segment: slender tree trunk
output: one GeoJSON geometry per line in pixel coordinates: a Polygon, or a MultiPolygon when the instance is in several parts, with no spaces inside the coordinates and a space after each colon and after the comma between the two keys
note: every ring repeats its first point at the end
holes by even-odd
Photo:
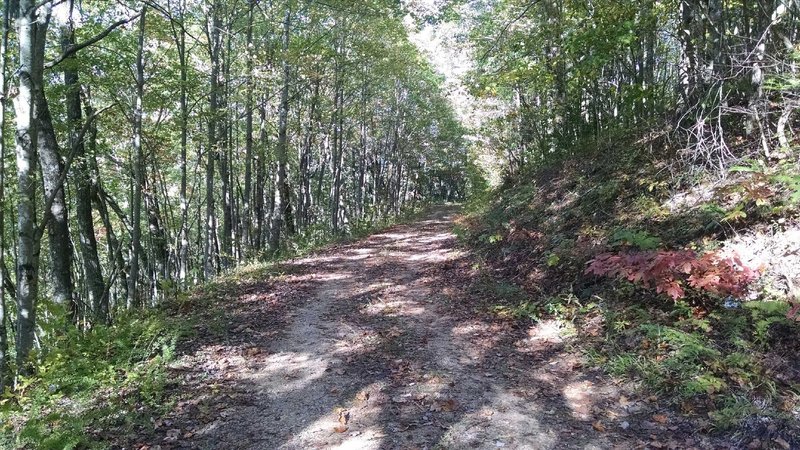
{"type": "Polygon", "coordinates": [[[185,20],[186,0],[180,0],[180,19],[179,30],[175,30],[175,22],[172,21],[173,33],[178,53],[180,69],[180,126],[181,130],[180,171],[181,175],[180,188],[180,207],[181,211],[180,228],[178,242],[178,278],[182,287],[186,288],[189,269],[189,232],[188,215],[187,176],[188,126],[189,115],[187,93],[188,73],[186,51],[186,37],[185,20]]]}
{"type": "Polygon", "coordinates": [[[286,170],[288,155],[288,138],[287,134],[288,122],[289,98],[290,69],[288,52],[291,26],[291,9],[287,8],[283,24],[282,45],[282,55],[283,83],[281,93],[279,116],[279,129],[276,153],[277,170],[276,179],[276,187],[274,191],[275,205],[272,214],[272,219],[270,233],[270,252],[274,254],[279,250],[281,230],[282,226],[286,227],[288,232],[292,225],[291,209],[286,170]]]}
{"type": "Polygon", "coordinates": [[[355,216],[359,223],[362,219],[364,208],[365,172],[365,168],[367,153],[367,119],[366,121],[367,110],[368,90],[367,75],[365,72],[362,88],[362,101],[361,110],[360,133],[360,142],[361,154],[358,160],[357,175],[356,198],[355,216]]]}
{"type": "Polygon", "coordinates": [[[141,250],[141,215],[142,193],[144,186],[144,162],[142,142],[143,99],[144,87],[144,46],[146,6],[144,6],[139,21],[139,27],[138,46],[136,64],[136,96],[133,115],[133,138],[132,145],[134,157],[133,166],[134,175],[131,208],[131,224],[132,228],[131,243],[132,248],[130,260],[130,272],[128,280],[127,307],[130,308],[138,302],[139,292],[138,286],[140,254],[141,250]]]}
{"type": "Polygon", "coordinates": [[[335,83],[334,116],[333,142],[332,149],[332,180],[330,205],[331,221],[331,225],[334,233],[338,233],[340,226],[339,217],[340,213],[341,187],[341,174],[342,170],[341,163],[343,148],[343,138],[342,134],[343,120],[343,90],[340,85],[341,81],[335,83]]]}
{"type": "MultiPolygon", "coordinates": [[[[322,152],[318,166],[318,176],[315,195],[314,197],[321,206],[322,202],[322,195],[325,176],[327,169],[327,163],[331,150],[330,139],[331,141],[330,130],[327,130],[323,139],[322,152]]],[[[324,215],[324,208],[323,206],[321,214],[324,215]]]]}
{"type": "Polygon", "coordinates": [[[230,161],[229,154],[232,143],[229,136],[230,126],[228,118],[228,82],[229,78],[231,38],[230,24],[228,22],[224,35],[226,39],[225,51],[218,57],[221,66],[222,83],[219,87],[222,95],[219,96],[218,114],[219,135],[216,137],[222,142],[218,149],[219,172],[221,184],[222,210],[221,256],[222,267],[227,270],[232,265],[233,251],[232,239],[233,229],[233,202],[230,161]],[[223,110],[226,114],[219,114],[223,110]]]}
{"type": "Polygon", "coordinates": [[[18,92],[14,99],[16,123],[16,157],[18,190],[17,217],[17,231],[18,235],[16,263],[17,275],[17,290],[16,294],[17,308],[16,359],[19,374],[26,375],[31,372],[29,357],[34,344],[34,337],[36,321],[36,301],[38,293],[40,240],[37,235],[36,206],[36,165],[37,139],[35,102],[36,92],[35,80],[40,79],[43,68],[43,61],[37,61],[35,48],[37,24],[36,0],[19,0],[17,22],[17,38],[19,47],[18,92]]]}
{"type": "Polygon", "coordinates": [[[263,239],[265,228],[265,190],[264,188],[266,180],[266,151],[268,144],[268,135],[266,130],[267,124],[266,104],[264,99],[259,106],[260,129],[259,136],[259,143],[257,153],[256,178],[253,201],[256,226],[254,241],[254,247],[257,253],[263,249],[264,239],[263,239]]]}
{"type": "Polygon", "coordinates": [[[6,387],[11,387],[11,378],[8,349],[8,332],[7,328],[8,318],[8,311],[6,307],[6,287],[5,254],[6,245],[5,236],[5,213],[6,209],[5,186],[5,165],[6,147],[5,143],[6,133],[6,103],[7,83],[6,76],[8,43],[11,9],[8,0],[3,5],[3,17],[0,32],[0,392],[5,392],[6,387]]]}
{"type": "MultiPolygon", "coordinates": [[[[101,218],[105,230],[108,254],[108,265],[114,274],[113,278],[118,278],[121,295],[118,296],[127,302],[128,274],[124,259],[122,246],[117,237],[112,224],[106,201],[103,197],[102,187],[99,181],[99,170],[96,157],[97,141],[97,132],[96,121],[88,125],[87,135],[85,143],[90,170],[92,174],[92,201],[101,218]]],[[[85,117],[92,117],[95,113],[92,103],[91,88],[86,85],[84,99],[85,117]]],[[[104,286],[104,295],[109,304],[109,312],[112,306],[110,297],[112,285],[104,286]]]]}
{"type": "Polygon", "coordinates": [[[204,250],[204,273],[206,279],[210,279],[215,273],[216,224],[214,194],[214,167],[215,161],[218,157],[217,126],[221,44],[220,35],[221,22],[219,8],[219,3],[215,1],[212,7],[212,21],[209,33],[209,52],[211,60],[210,88],[209,97],[209,111],[207,152],[206,179],[206,238],[204,250]]]}
{"type": "MultiPolygon", "coordinates": [[[[147,182],[147,189],[144,190],[144,200],[147,212],[148,228],[151,247],[151,260],[154,276],[150,279],[154,284],[153,294],[157,293],[160,288],[159,281],[164,280],[169,278],[168,262],[167,233],[162,224],[163,222],[156,194],[156,173],[151,173],[152,179],[147,182]]],[[[154,296],[153,301],[157,298],[154,296]]]]}
{"type": "Polygon", "coordinates": [[[246,38],[246,68],[245,119],[245,164],[243,202],[243,208],[241,229],[242,229],[244,243],[247,248],[253,245],[251,233],[253,228],[251,222],[252,215],[251,211],[252,207],[251,203],[252,199],[252,173],[253,151],[254,140],[253,133],[253,111],[254,107],[253,96],[254,87],[253,66],[253,61],[255,57],[253,43],[253,23],[254,1],[250,1],[248,11],[248,20],[246,38]]]}
{"type": "MultiPolygon", "coordinates": [[[[83,125],[79,77],[74,65],[74,58],[70,57],[64,67],[64,82],[66,89],[66,109],[69,128],[69,142],[71,150],[75,152],[75,199],[81,257],[87,292],[87,303],[91,310],[93,318],[99,322],[107,322],[109,317],[108,298],[103,279],[101,266],[98,254],[92,211],[93,186],[91,165],[89,162],[90,156],[86,154],[84,142],[79,136],[83,125]]],[[[62,28],[62,47],[64,51],[75,43],[73,23],[70,16],[70,22],[62,28]]]]}
{"type": "Polygon", "coordinates": [[[304,227],[308,226],[310,218],[310,211],[312,204],[310,180],[310,165],[312,154],[312,149],[314,142],[315,131],[314,126],[317,120],[317,105],[319,98],[319,91],[321,80],[317,77],[313,83],[311,103],[310,102],[308,121],[306,128],[306,135],[300,160],[300,178],[301,198],[298,204],[299,214],[299,221],[304,227]]]}

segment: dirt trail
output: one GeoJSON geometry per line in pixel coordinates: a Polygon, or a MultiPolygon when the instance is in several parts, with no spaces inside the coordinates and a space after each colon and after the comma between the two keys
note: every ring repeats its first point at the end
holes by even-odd
{"type": "MultiPolygon", "coordinates": [[[[458,247],[451,231],[455,208],[441,208],[414,224],[398,226],[355,243],[285,264],[286,276],[272,284],[253,283],[240,291],[227,334],[196,349],[176,369],[184,395],[171,415],[156,422],[157,434],[151,439],[162,448],[277,449],[335,448],[339,449],[462,448],[492,449],[601,448],[687,447],[689,426],[660,411],[657,403],[629,400],[612,381],[584,367],[580,356],[571,351],[557,324],[546,322],[524,329],[477,314],[464,295],[472,262],[458,247]],[[681,436],[679,445],[671,436],[681,436]]],[[[697,440],[697,447],[708,448],[708,443],[697,440]]]]}

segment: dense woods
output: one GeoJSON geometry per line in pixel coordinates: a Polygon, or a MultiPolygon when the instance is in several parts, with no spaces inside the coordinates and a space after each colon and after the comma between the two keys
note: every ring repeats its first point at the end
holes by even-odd
{"type": "Polygon", "coordinates": [[[460,128],[440,91],[441,81],[407,39],[400,8],[390,2],[284,2],[171,0],[160,2],[29,1],[4,2],[3,59],[4,112],[13,105],[13,114],[3,115],[3,204],[0,214],[3,266],[0,318],[0,390],[10,386],[12,373],[28,374],[33,351],[46,352],[53,332],[63,326],[89,327],[111,322],[119,310],[152,306],[177,291],[212,278],[243,261],[272,257],[283,251],[377,223],[427,201],[464,197],[466,186],[459,175],[467,163],[460,128]]]}
{"type": "Polygon", "coordinates": [[[554,158],[576,156],[575,149],[611,142],[617,137],[652,130],[669,133],[693,167],[723,171],[738,158],[755,153],[767,158],[789,146],[791,114],[797,108],[798,6],[795,1],[700,1],[688,0],[627,2],[605,1],[590,2],[506,0],[474,10],[476,26],[471,31],[477,66],[472,78],[472,89],[477,95],[500,98],[508,108],[485,127],[495,149],[506,159],[510,174],[518,173],[522,167],[554,158]]]}

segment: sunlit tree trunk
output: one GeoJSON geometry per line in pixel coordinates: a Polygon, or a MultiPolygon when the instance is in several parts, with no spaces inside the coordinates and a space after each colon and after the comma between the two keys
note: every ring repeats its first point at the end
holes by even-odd
{"type": "MultiPolygon", "coordinates": [[[[50,202],[49,208],[44,211],[44,220],[47,228],[50,260],[51,284],[54,303],[67,307],[74,322],[77,313],[73,295],[72,262],[72,247],[69,231],[69,224],[63,174],[65,169],[53,125],[48,103],[44,93],[43,68],[35,74],[34,84],[35,88],[37,144],[38,155],[42,173],[45,200],[50,202]]],[[[38,7],[38,22],[36,28],[35,57],[38,65],[43,65],[47,29],[50,19],[50,4],[38,7]]]]}
{"type": "Polygon", "coordinates": [[[3,16],[0,31],[0,392],[5,392],[6,387],[11,387],[11,376],[9,360],[9,349],[7,324],[9,319],[6,301],[6,289],[5,252],[6,248],[5,231],[6,196],[5,191],[5,167],[6,147],[5,143],[6,133],[6,103],[7,83],[6,76],[8,44],[11,11],[10,2],[6,1],[3,5],[3,16]]]}
{"type": "Polygon", "coordinates": [[[340,211],[342,172],[343,135],[343,92],[340,69],[337,63],[336,81],[334,84],[334,110],[333,139],[331,149],[331,169],[332,173],[331,188],[330,207],[331,227],[334,233],[338,233],[340,228],[340,211]]]}
{"type": "Polygon", "coordinates": [[[37,140],[35,99],[36,91],[35,80],[40,78],[43,70],[42,61],[36,61],[36,51],[37,9],[35,0],[18,0],[17,31],[19,66],[17,71],[18,85],[18,92],[14,100],[16,123],[16,158],[18,191],[17,214],[17,253],[16,257],[17,283],[16,301],[17,305],[16,358],[18,373],[25,375],[31,372],[29,356],[34,344],[34,337],[36,321],[36,302],[38,293],[40,240],[37,234],[36,205],[36,164],[37,140]]]}
{"type": "Polygon", "coordinates": [[[265,241],[264,237],[266,229],[265,200],[265,185],[267,178],[267,148],[268,144],[266,100],[259,101],[259,120],[260,120],[256,167],[256,176],[255,187],[253,196],[255,220],[254,243],[254,248],[256,252],[260,252],[263,248],[265,241]]]}
{"type": "Polygon", "coordinates": [[[189,122],[188,97],[187,93],[188,73],[186,38],[186,0],[178,0],[178,21],[174,20],[170,21],[172,32],[178,55],[180,74],[180,156],[179,160],[180,172],[180,226],[178,235],[177,262],[178,279],[182,287],[187,287],[189,268],[189,228],[188,217],[189,201],[187,193],[187,174],[188,162],[187,158],[188,146],[188,130],[189,122]]]}
{"type": "Polygon", "coordinates": [[[313,82],[312,93],[309,106],[308,121],[306,125],[306,133],[300,158],[300,163],[299,172],[301,195],[298,204],[298,220],[303,227],[307,227],[310,222],[310,217],[312,204],[311,183],[310,165],[312,157],[312,150],[315,140],[315,126],[318,120],[317,115],[317,104],[319,100],[319,92],[321,81],[318,76],[313,82]]]}
{"type": "Polygon", "coordinates": [[[218,56],[222,80],[218,87],[220,91],[218,98],[217,115],[217,122],[219,129],[217,140],[219,144],[217,148],[217,156],[221,186],[222,212],[222,228],[220,244],[222,269],[227,269],[232,265],[233,259],[233,199],[231,177],[231,163],[230,152],[232,143],[229,134],[231,126],[228,119],[229,103],[228,93],[229,87],[232,31],[230,23],[226,22],[223,32],[225,48],[223,52],[221,44],[218,56]]]}
{"type": "Polygon", "coordinates": [[[241,222],[242,238],[247,248],[253,245],[252,234],[253,227],[251,222],[252,214],[252,174],[254,138],[253,133],[253,117],[254,103],[253,99],[254,91],[253,62],[256,56],[254,51],[253,36],[253,16],[255,1],[251,0],[248,3],[248,13],[246,37],[246,79],[245,106],[245,165],[244,176],[243,209],[241,216],[241,222]]]}

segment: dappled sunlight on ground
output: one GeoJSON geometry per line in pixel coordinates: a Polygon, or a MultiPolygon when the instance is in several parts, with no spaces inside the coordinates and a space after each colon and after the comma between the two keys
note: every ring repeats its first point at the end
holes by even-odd
{"type": "Polygon", "coordinates": [[[356,243],[348,244],[285,264],[291,273],[277,282],[255,281],[241,290],[239,303],[232,303],[232,322],[243,323],[193,355],[197,362],[183,368],[187,385],[209,393],[198,407],[204,414],[200,420],[189,409],[172,412],[170,426],[188,430],[188,448],[264,449],[299,449],[322,448],[355,449],[509,448],[516,449],[605,448],[634,437],[597,432],[592,423],[617,394],[606,382],[585,370],[580,356],[565,349],[570,326],[558,321],[544,321],[525,328],[478,314],[463,298],[468,279],[460,269],[470,264],[450,233],[452,209],[436,211],[431,219],[408,226],[399,226],[356,243]]]}
{"type": "Polygon", "coordinates": [[[265,388],[274,393],[283,393],[301,389],[324,375],[330,361],[320,359],[318,354],[308,354],[283,352],[268,357],[258,372],[252,377],[252,381],[257,384],[263,384],[265,388]]]}
{"type": "Polygon", "coordinates": [[[571,382],[563,388],[562,392],[567,404],[572,411],[573,416],[581,420],[588,420],[592,418],[592,411],[594,395],[592,382],[587,380],[571,382]]]}

